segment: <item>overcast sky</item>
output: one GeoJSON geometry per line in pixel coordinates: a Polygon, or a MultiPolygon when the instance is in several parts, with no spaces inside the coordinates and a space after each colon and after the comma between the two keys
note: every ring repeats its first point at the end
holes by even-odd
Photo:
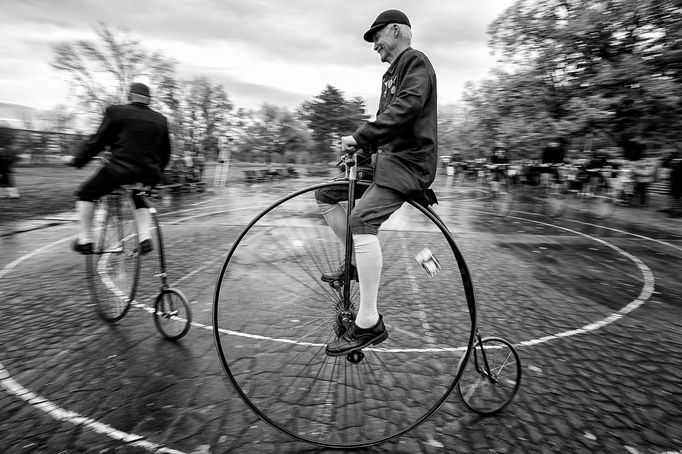
{"type": "Polygon", "coordinates": [[[486,77],[495,60],[487,46],[487,25],[510,6],[515,0],[378,0],[188,0],[182,1],[160,0],[3,0],[0,10],[0,101],[47,109],[72,102],[64,76],[50,68],[52,44],[79,39],[95,40],[93,26],[99,21],[128,32],[150,51],[158,51],[178,62],[178,74],[182,79],[202,75],[223,86],[236,107],[256,108],[265,102],[294,109],[304,101],[312,98],[330,84],[342,90],[347,98],[359,96],[365,99],[370,113],[376,110],[381,76],[388,67],[361,37],[379,13],[386,9],[400,9],[408,15],[413,29],[413,47],[422,51],[429,57],[437,73],[440,103],[457,102],[466,81],[478,81],[486,77]]]}

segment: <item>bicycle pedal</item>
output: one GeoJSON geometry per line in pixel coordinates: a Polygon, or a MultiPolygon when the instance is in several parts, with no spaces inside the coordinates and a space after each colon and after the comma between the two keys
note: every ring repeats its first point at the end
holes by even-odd
{"type": "Polygon", "coordinates": [[[361,362],[364,358],[365,356],[361,349],[357,349],[359,350],[354,350],[346,354],[346,360],[353,364],[357,364],[361,362]]]}

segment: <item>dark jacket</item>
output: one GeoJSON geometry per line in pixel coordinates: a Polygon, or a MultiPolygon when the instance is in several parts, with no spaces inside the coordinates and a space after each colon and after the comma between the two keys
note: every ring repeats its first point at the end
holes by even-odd
{"type": "Polygon", "coordinates": [[[132,103],[125,105],[113,105],[107,108],[101,124],[97,132],[86,142],[74,160],[74,165],[80,168],[108,146],[112,155],[110,161],[106,166],[114,174],[128,177],[135,176],[137,180],[147,184],[153,184],[160,180],[161,173],[168,163],[170,156],[170,141],[167,120],[163,115],[151,109],[147,105],[139,103],[132,103]]]}
{"type": "Polygon", "coordinates": [[[406,195],[413,195],[428,188],[435,179],[438,163],[437,118],[437,89],[435,72],[427,57],[419,51],[408,48],[397,57],[382,78],[382,93],[376,119],[363,125],[354,132],[353,136],[361,148],[366,151],[379,150],[375,165],[374,183],[394,189],[406,195]]]}

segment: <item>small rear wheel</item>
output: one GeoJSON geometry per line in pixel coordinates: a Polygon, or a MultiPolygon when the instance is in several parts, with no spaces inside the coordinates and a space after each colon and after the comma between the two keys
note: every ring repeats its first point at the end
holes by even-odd
{"type": "Polygon", "coordinates": [[[520,386],[521,380],[521,365],[519,356],[512,344],[501,338],[490,337],[477,341],[474,346],[468,365],[457,386],[458,393],[464,405],[471,410],[483,415],[488,415],[496,413],[502,410],[512,401],[520,386]]]}
{"type": "Polygon", "coordinates": [[[499,177],[496,179],[492,179],[488,182],[489,186],[489,206],[492,213],[498,216],[504,217],[510,212],[513,202],[514,197],[508,179],[503,177],[499,177]]]}
{"type": "Polygon", "coordinates": [[[595,217],[599,219],[609,218],[615,210],[615,204],[613,198],[609,193],[609,189],[605,182],[600,182],[600,183],[592,185],[588,201],[589,207],[589,212],[595,217]]]}
{"type": "Polygon", "coordinates": [[[157,297],[155,302],[153,315],[156,328],[166,339],[174,341],[179,339],[186,335],[190,328],[192,316],[190,307],[186,297],[181,291],[173,288],[168,288],[161,291],[157,297]]]}
{"type": "Polygon", "coordinates": [[[544,214],[553,218],[560,217],[565,212],[567,204],[567,196],[568,190],[565,184],[557,182],[553,182],[546,187],[543,195],[544,199],[544,214]]]}

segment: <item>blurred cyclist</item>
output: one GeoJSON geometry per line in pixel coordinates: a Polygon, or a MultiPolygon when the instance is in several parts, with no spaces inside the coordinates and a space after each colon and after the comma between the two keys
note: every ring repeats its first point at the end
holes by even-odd
{"type": "MultiPolygon", "coordinates": [[[[77,192],[76,210],[78,217],[78,237],[72,246],[74,250],[82,254],[91,254],[93,249],[92,223],[94,212],[94,201],[123,185],[139,183],[152,186],[158,183],[170,157],[170,141],[167,120],[163,115],[151,109],[149,105],[151,98],[148,86],[140,83],[132,83],[129,93],[129,105],[113,105],[107,108],[99,129],[86,143],[70,164],[78,168],[82,167],[97,155],[108,148],[111,157],[99,171],[83,184],[77,192]]],[[[134,192],[135,214],[140,237],[140,253],[145,254],[152,250],[151,237],[151,215],[143,199],[134,192]]]]}

